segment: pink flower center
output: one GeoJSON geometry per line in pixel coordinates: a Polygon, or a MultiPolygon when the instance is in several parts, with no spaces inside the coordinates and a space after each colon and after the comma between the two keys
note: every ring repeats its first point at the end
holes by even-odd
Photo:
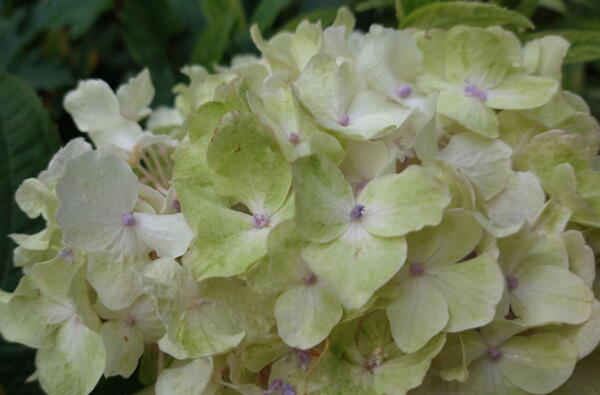
{"type": "Polygon", "coordinates": [[[415,276],[419,276],[423,275],[425,271],[425,267],[421,264],[417,263],[412,263],[409,268],[411,275],[415,276]]]}
{"type": "Polygon", "coordinates": [[[262,214],[255,214],[253,217],[253,223],[256,228],[263,228],[269,225],[270,220],[269,216],[262,214]]]}
{"type": "Polygon", "coordinates": [[[412,95],[413,91],[410,85],[402,85],[395,89],[395,91],[396,95],[403,99],[408,97],[412,95]]]}

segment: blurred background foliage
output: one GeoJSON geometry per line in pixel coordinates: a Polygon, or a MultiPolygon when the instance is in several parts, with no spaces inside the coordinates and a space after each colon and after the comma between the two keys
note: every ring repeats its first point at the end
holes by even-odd
{"type": "MultiPolygon", "coordinates": [[[[80,78],[102,78],[115,87],[145,67],[150,69],[157,92],[154,105],[170,104],[173,98],[171,87],[183,79],[178,70],[185,64],[201,64],[210,69],[216,64],[226,64],[234,54],[257,53],[249,37],[249,27],[257,22],[266,38],[281,30],[293,30],[302,19],[321,20],[324,27],[333,21],[338,7],[346,5],[357,15],[357,28],[367,30],[370,24],[379,23],[388,26],[413,25],[427,8],[450,0],[0,0],[0,178],[4,181],[0,187],[0,287],[8,291],[13,290],[20,276],[20,271],[12,267],[10,254],[13,246],[5,235],[15,232],[32,233],[41,225],[20,213],[13,200],[14,191],[25,178],[34,176],[46,166],[52,154],[63,143],[79,135],[68,115],[62,109],[62,97],[80,78]]],[[[565,61],[564,87],[579,94],[587,100],[596,116],[600,115],[600,0],[478,0],[513,10],[532,20],[537,30],[518,31],[523,39],[547,33],[560,34],[573,44],[565,61]]],[[[25,381],[34,371],[34,350],[0,340],[0,395],[41,394],[37,383],[25,381]]],[[[94,394],[116,394],[131,393],[143,387],[144,369],[142,364],[141,372],[129,379],[113,378],[100,382],[94,394]]]]}

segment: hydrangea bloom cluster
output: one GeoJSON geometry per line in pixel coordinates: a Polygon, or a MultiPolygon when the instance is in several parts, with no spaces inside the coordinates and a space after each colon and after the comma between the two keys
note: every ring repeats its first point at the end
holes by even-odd
{"type": "Polygon", "coordinates": [[[137,370],[149,393],[221,395],[452,394],[558,394],[593,393],[596,362],[600,360],[600,309],[594,255],[600,248],[600,176],[596,154],[600,146],[600,127],[581,98],[561,88],[561,64],[569,43],[554,35],[521,43],[514,34],[499,27],[417,31],[372,26],[367,33],[354,31],[354,17],[343,8],[331,27],[302,22],[294,33],[283,32],[265,41],[255,26],[251,33],[262,57],[244,56],[210,74],[199,65],[183,68],[190,82],[176,86],[174,107],[148,108],[155,93],[147,70],[114,91],[102,80],[86,80],[65,96],[64,106],[94,146],[79,138],[67,143],[38,177],[23,182],[16,195],[17,203],[29,217],[43,216],[48,226],[35,235],[15,234],[15,264],[26,272],[14,293],[0,293],[0,331],[5,338],[37,349],[35,377],[50,395],[89,394],[102,375],[129,377],[137,370]]]}

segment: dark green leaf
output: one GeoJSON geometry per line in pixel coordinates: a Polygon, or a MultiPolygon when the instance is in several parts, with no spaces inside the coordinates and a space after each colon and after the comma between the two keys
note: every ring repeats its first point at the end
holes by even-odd
{"type": "MultiPolygon", "coordinates": [[[[7,73],[0,72],[0,158],[0,180],[0,212],[0,264],[4,265],[3,273],[6,274],[10,268],[8,260],[12,246],[6,235],[15,232],[29,232],[35,224],[20,211],[14,200],[14,194],[19,185],[27,178],[35,176],[46,167],[51,157],[58,149],[60,145],[58,134],[54,126],[36,94],[25,82],[7,73]]],[[[4,277],[1,284],[6,286],[4,277]]]]}
{"type": "Polygon", "coordinates": [[[193,53],[192,58],[192,63],[197,63],[210,68],[215,64],[221,61],[226,50],[235,22],[234,16],[230,14],[225,14],[220,17],[220,22],[212,25],[208,26],[200,36],[193,53]]]}
{"type": "Polygon", "coordinates": [[[167,0],[127,0],[120,15],[122,36],[131,57],[138,63],[140,68],[149,67],[153,82],[156,88],[155,104],[166,104],[172,100],[171,89],[175,79],[169,60],[170,59],[168,51],[170,37],[181,28],[177,20],[172,13],[167,0]]]}
{"type": "Polygon", "coordinates": [[[453,26],[462,24],[479,27],[484,27],[496,25],[512,25],[523,28],[533,28],[532,22],[519,13],[490,4],[472,3],[461,1],[459,2],[439,3],[435,3],[416,10],[404,18],[401,22],[401,27],[434,28],[449,28],[453,26]]]}
{"type": "Polygon", "coordinates": [[[329,9],[320,9],[304,14],[298,15],[297,17],[293,18],[286,23],[281,29],[282,30],[293,31],[303,20],[307,20],[314,23],[320,21],[323,26],[328,26],[334,21],[337,14],[337,8],[331,8],[329,9]]]}
{"type": "Polygon", "coordinates": [[[112,0],[49,0],[38,3],[40,4],[34,8],[33,19],[33,23],[41,29],[65,27],[68,27],[72,36],[76,38],[85,33],[101,14],[110,8],[112,4],[112,0]]]}
{"type": "Polygon", "coordinates": [[[294,2],[294,0],[262,0],[259,4],[254,11],[251,20],[252,24],[257,23],[261,31],[265,31],[271,27],[279,14],[294,2]]]}

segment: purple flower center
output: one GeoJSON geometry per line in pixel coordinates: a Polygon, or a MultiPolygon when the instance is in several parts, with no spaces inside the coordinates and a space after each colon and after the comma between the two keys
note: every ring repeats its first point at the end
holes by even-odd
{"type": "Polygon", "coordinates": [[[348,115],[341,115],[338,119],[338,124],[342,126],[346,126],[349,124],[350,120],[350,119],[348,115]]]}
{"type": "Polygon", "coordinates": [[[357,205],[353,207],[350,213],[350,217],[352,220],[356,220],[361,218],[363,215],[365,207],[363,205],[359,204],[357,204],[357,205]]]}
{"type": "Polygon", "coordinates": [[[472,84],[468,84],[464,89],[464,90],[465,95],[475,98],[482,102],[486,101],[487,99],[487,94],[476,86],[472,84]]]}
{"type": "Polygon", "coordinates": [[[361,191],[369,182],[369,180],[365,180],[360,182],[357,184],[357,191],[361,191]]]}
{"type": "Polygon", "coordinates": [[[289,137],[288,135],[288,140],[290,143],[295,145],[299,143],[300,141],[300,136],[296,133],[290,133],[289,137]]]}
{"type": "Polygon", "coordinates": [[[126,213],[122,215],[121,220],[122,225],[127,226],[131,226],[135,225],[136,221],[136,220],[133,214],[131,213],[126,213]]]}
{"type": "Polygon", "coordinates": [[[508,276],[506,279],[508,289],[511,290],[517,287],[519,283],[518,279],[514,276],[508,276]]]}
{"type": "Polygon", "coordinates": [[[411,275],[415,276],[419,276],[423,275],[425,271],[425,267],[422,264],[418,263],[412,263],[410,266],[410,271],[411,275]]]}
{"type": "Polygon", "coordinates": [[[403,99],[408,97],[412,95],[413,91],[413,90],[410,85],[399,85],[401,86],[397,87],[395,91],[396,95],[403,99]]]}
{"type": "Polygon", "coordinates": [[[270,220],[269,216],[262,214],[255,214],[253,217],[253,223],[256,228],[263,228],[269,225],[270,220]]]}
{"type": "Polygon", "coordinates": [[[307,285],[312,285],[316,283],[317,281],[317,277],[312,273],[308,274],[303,280],[303,282],[307,285]]]}
{"type": "Polygon", "coordinates": [[[299,364],[301,369],[306,371],[308,369],[310,362],[311,358],[310,354],[306,351],[302,350],[298,350],[297,353],[299,364]]]}
{"type": "Polygon", "coordinates": [[[179,200],[178,199],[174,199],[172,203],[173,208],[179,213],[181,212],[181,205],[179,200]]]}
{"type": "Polygon", "coordinates": [[[286,383],[281,379],[277,379],[272,381],[269,387],[270,388],[262,393],[267,394],[271,394],[280,390],[282,395],[296,395],[296,391],[295,391],[294,387],[286,383]]]}
{"type": "Polygon", "coordinates": [[[490,358],[491,359],[495,361],[499,360],[502,354],[501,351],[494,347],[490,347],[488,350],[488,355],[490,358]]]}

